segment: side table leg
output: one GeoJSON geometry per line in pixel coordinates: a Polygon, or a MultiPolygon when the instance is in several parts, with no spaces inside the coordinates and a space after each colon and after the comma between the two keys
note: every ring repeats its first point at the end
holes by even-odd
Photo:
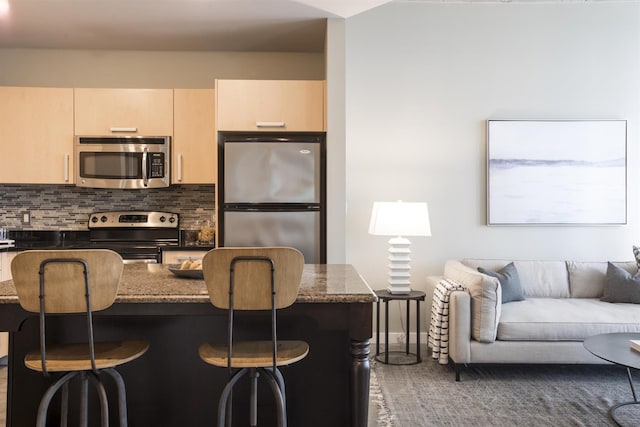
{"type": "Polygon", "coordinates": [[[370,364],[369,360],[370,350],[370,340],[351,340],[351,354],[352,358],[351,377],[351,423],[352,427],[367,427],[368,421],[369,391],[370,385],[370,364]]]}
{"type": "Polygon", "coordinates": [[[416,331],[417,339],[416,358],[418,363],[422,362],[421,358],[420,347],[420,299],[416,300],[416,331]]]}
{"type": "Polygon", "coordinates": [[[411,320],[410,313],[410,300],[406,300],[406,335],[405,339],[406,349],[406,354],[409,355],[410,351],[410,318],[411,320]]]}
{"type": "Polygon", "coordinates": [[[380,345],[380,301],[379,299],[376,303],[376,329],[377,327],[376,334],[376,352],[375,356],[378,356],[380,352],[379,353],[380,345]]]}
{"type": "Polygon", "coordinates": [[[385,300],[385,354],[385,364],[388,364],[389,350],[389,332],[388,334],[389,329],[388,324],[389,326],[389,307],[388,309],[389,304],[388,300],[385,300]]]}

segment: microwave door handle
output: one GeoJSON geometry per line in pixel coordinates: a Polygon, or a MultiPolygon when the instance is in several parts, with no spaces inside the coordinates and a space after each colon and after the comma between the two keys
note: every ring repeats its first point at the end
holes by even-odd
{"type": "Polygon", "coordinates": [[[148,162],[148,149],[145,147],[143,151],[142,158],[142,171],[143,183],[146,188],[148,185],[147,160],[148,162]]]}

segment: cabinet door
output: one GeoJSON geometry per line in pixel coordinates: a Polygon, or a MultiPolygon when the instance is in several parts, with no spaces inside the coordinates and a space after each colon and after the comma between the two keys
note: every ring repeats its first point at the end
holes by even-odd
{"type": "Polygon", "coordinates": [[[236,80],[218,80],[216,84],[217,96],[217,116],[218,130],[229,131],[324,131],[324,96],[325,86],[324,81],[236,80]]]}
{"type": "Polygon", "coordinates": [[[174,89],[174,133],[172,154],[173,158],[172,165],[172,184],[215,184],[217,179],[217,141],[215,129],[215,91],[211,89],[174,89]]]}
{"type": "Polygon", "coordinates": [[[73,88],[0,87],[0,145],[1,149],[0,162],[0,183],[33,184],[69,184],[73,182],[73,88]]]}
{"type": "Polygon", "coordinates": [[[114,134],[156,136],[173,136],[173,89],[119,89],[97,88],[76,88],[74,92],[75,112],[75,135],[109,135],[114,134]]]}

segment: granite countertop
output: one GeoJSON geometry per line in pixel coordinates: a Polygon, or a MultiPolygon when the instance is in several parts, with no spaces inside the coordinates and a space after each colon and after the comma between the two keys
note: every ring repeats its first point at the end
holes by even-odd
{"type": "MultiPolygon", "coordinates": [[[[177,277],[169,270],[166,264],[125,264],[121,285],[115,303],[209,303],[209,298],[204,280],[177,277]]],[[[372,303],[378,299],[364,279],[360,276],[352,265],[344,264],[305,264],[301,285],[296,303],[372,303]]],[[[0,304],[7,303],[19,303],[12,280],[0,282],[0,304]]]]}

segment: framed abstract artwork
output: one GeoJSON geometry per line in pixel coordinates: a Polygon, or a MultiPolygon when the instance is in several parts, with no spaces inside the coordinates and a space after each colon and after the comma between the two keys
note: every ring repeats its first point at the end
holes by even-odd
{"type": "Polygon", "coordinates": [[[487,126],[487,225],[598,225],[603,224],[616,225],[627,224],[626,169],[627,120],[488,120],[487,126]]]}

